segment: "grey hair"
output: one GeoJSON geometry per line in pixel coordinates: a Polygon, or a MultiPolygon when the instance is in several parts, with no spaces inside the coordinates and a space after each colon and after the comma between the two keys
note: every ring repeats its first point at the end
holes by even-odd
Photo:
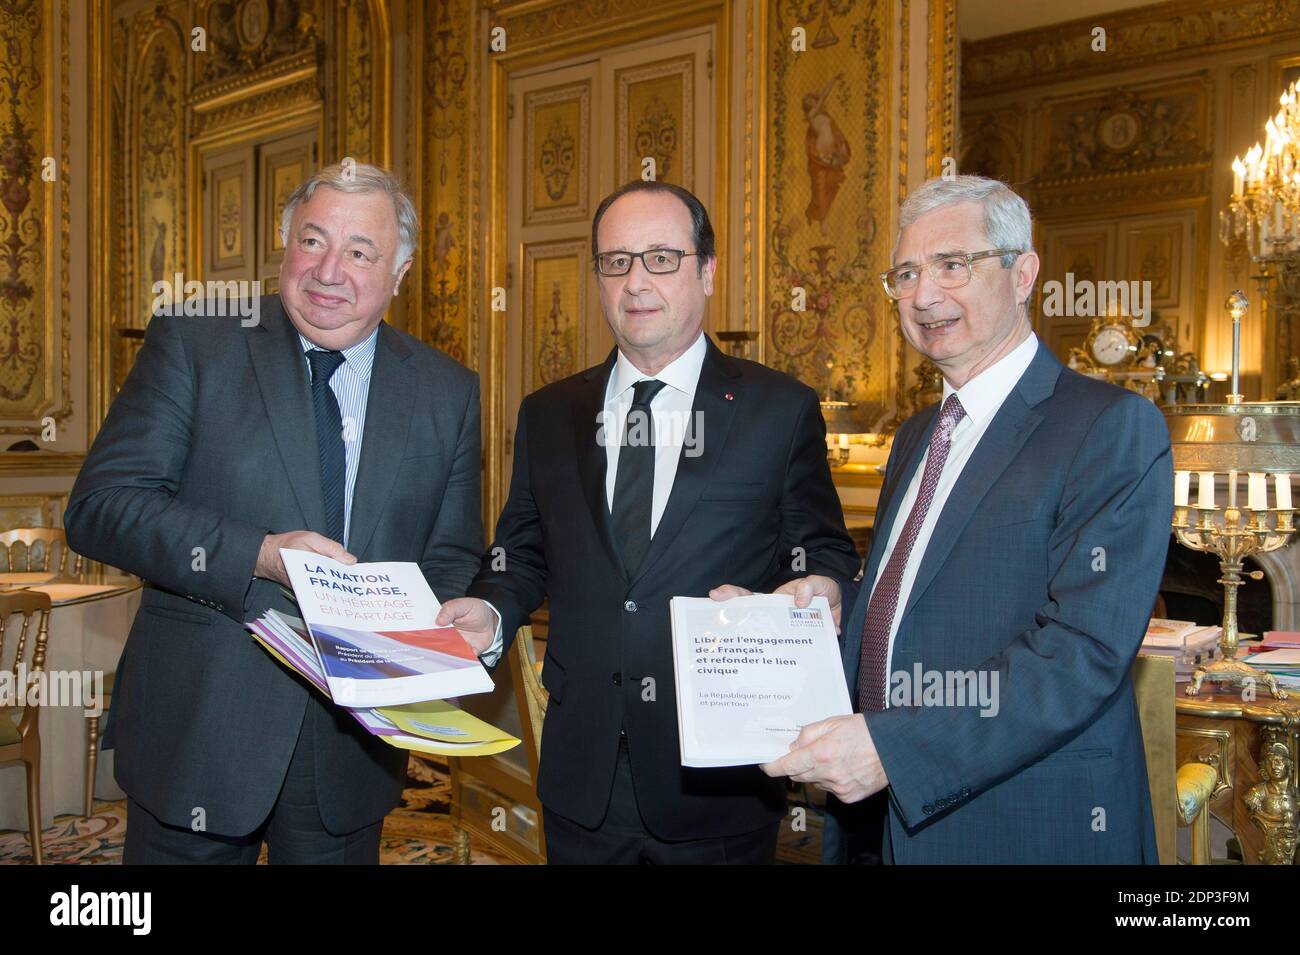
{"type": "Polygon", "coordinates": [[[317,188],[325,186],[347,193],[385,192],[392,199],[397,220],[399,239],[399,248],[393,268],[394,275],[412,254],[417,246],[419,237],[419,221],[415,206],[398,179],[385,169],[372,165],[345,160],[345,162],[322,168],[296,188],[288,198],[281,214],[280,233],[281,241],[287,245],[293,212],[301,202],[310,200],[317,188]]]}
{"type": "MultiPolygon", "coordinates": [[[[960,175],[952,177],[931,179],[907,196],[900,208],[899,229],[905,228],[922,216],[941,208],[964,202],[979,202],[983,208],[983,232],[993,248],[1013,248],[1025,252],[1033,251],[1030,210],[1024,200],[1003,182],[975,175],[960,175]]],[[[1008,268],[1015,260],[1015,256],[1005,255],[1000,258],[1003,266],[1008,268]]]]}

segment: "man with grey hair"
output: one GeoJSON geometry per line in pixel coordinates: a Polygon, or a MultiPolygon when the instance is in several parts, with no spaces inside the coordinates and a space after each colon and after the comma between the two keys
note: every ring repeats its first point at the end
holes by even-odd
{"type": "MultiPolygon", "coordinates": [[[[1173,510],[1169,435],[1157,408],[1139,395],[1067,370],[1034,336],[1027,307],[1038,270],[1028,208],[1006,185],[976,176],[927,181],[903,204],[893,266],[881,276],[907,341],[943,371],[943,400],[905,421],[895,438],[877,509],[874,538],[856,599],[845,594],[844,663],[856,713],[805,726],[786,756],[764,766],[768,774],[816,784],[832,793],[824,856],[829,861],[984,863],[1132,863],[1157,861],[1143,748],[1130,671],[1157,596],[1173,510]]],[[[840,601],[839,588],[826,578],[809,576],[796,585],[799,603],[818,593],[840,601]]]]}
{"type": "Polygon", "coordinates": [[[256,645],[242,625],[272,607],[292,613],[280,547],[310,551],[343,561],[415,560],[440,600],[461,596],[476,570],[481,549],[479,391],[475,374],[382,320],[412,262],[419,231],[414,208],[396,180],[381,168],[350,162],[321,170],[293,191],[283,211],[279,294],[261,297],[252,328],[210,307],[205,318],[156,313],[148,327],[145,343],[78,476],[65,518],[69,544],[78,552],[140,575],[147,582],[119,669],[104,745],[116,750],[116,779],[129,795],[125,862],[255,862],[264,839],[271,863],[376,863],[383,817],[400,799],[408,754],[369,735],[256,645]]]}

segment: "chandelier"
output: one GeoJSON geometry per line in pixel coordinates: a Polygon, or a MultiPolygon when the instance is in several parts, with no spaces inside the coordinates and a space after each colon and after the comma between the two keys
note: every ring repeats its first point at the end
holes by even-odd
{"type": "Polygon", "coordinates": [[[1256,142],[1243,157],[1233,157],[1233,193],[1228,205],[1220,214],[1220,237],[1224,244],[1242,240],[1252,256],[1268,254],[1266,244],[1274,254],[1286,251],[1300,219],[1300,81],[1296,80],[1281,94],[1279,111],[1265,123],[1265,144],[1256,142]]]}

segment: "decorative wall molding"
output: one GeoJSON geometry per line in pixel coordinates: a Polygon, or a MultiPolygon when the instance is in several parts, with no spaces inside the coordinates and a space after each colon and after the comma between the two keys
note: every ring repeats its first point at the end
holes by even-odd
{"type": "Polygon", "coordinates": [[[1134,67],[1257,44],[1272,43],[1291,37],[1300,37],[1300,0],[1176,0],[962,44],[962,93],[966,99],[1028,86],[1052,83],[1096,72],[1103,56],[1106,71],[1134,67]],[[1093,51],[1093,28],[1104,28],[1107,46],[1104,52],[1093,51]]]}

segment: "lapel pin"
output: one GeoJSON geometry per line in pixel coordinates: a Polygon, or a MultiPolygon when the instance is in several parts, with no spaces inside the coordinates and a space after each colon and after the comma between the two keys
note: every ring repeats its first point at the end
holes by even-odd
{"type": "Polygon", "coordinates": [[[734,400],[734,396],[731,392],[727,392],[724,396],[726,400],[730,401],[734,400]]]}

